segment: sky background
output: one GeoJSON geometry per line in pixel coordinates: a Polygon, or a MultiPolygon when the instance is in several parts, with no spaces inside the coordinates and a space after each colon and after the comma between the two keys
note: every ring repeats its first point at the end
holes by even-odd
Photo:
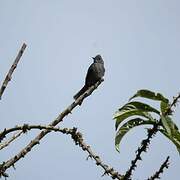
{"type": "MultiPolygon", "coordinates": [[[[65,118],[60,127],[77,127],[83,133],[85,140],[102,159],[106,163],[112,166],[121,173],[125,172],[129,166],[142,139],[146,137],[146,131],[143,127],[133,129],[124,138],[121,144],[120,154],[115,151],[114,144],[115,129],[112,117],[114,112],[125,103],[137,90],[146,88],[163,94],[170,99],[180,91],[180,81],[179,76],[180,58],[180,1],[176,0],[137,0],[133,1],[111,0],[93,0],[89,1],[79,0],[74,1],[66,0],[32,0],[28,1],[18,0],[0,0],[0,82],[2,82],[24,41],[28,46],[4,94],[0,103],[0,112],[1,130],[26,123],[31,124],[47,124],[57,117],[60,112],[73,102],[73,96],[83,85],[87,70],[92,61],[91,57],[100,53],[104,59],[106,71],[105,80],[93,94],[85,100],[82,106],[74,109],[71,115],[65,118]]],[[[39,146],[34,147],[30,153],[16,164],[16,170],[7,169],[11,180],[54,179],[84,179],[89,180],[96,179],[109,180],[108,176],[100,177],[103,173],[102,169],[96,166],[94,162],[90,160],[86,161],[87,154],[74,144],[70,137],[60,134],[51,133],[42,140],[39,146]]],[[[151,143],[148,153],[143,153],[142,159],[132,178],[137,180],[146,179],[156,171],[168,155],[170,156],[170,167],[161,176],[163,180],[178,180],[180,176],[180,159],[174,144],[158,133],[151,143]]],[[[39,132],[34,131],[22,136],[7,148],[1,151],[0,162],[7,160],[18,152],[39,132]]],[[[180,128],[180,106],[177,106],[173,119],[180,128]]],[[[158,108],[158,103],[154,105],[158,108]]]]}

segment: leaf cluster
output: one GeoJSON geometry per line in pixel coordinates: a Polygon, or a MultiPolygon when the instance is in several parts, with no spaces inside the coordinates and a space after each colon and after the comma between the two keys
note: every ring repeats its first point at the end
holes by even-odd
{"type": "Polygon", "coordinates": [[[139,126],[146,125],[151,125],[158,124],[158,132],[162,133],[162,134],[170,140],[176,147],[180,155],[180,133],[176,124],[173,122],[172,117],[172,113],[171,106],[169,102],[169,99],[163,96],[162,94],[153,92],[149,90],[143,89],[136,92],[135,95],[130,98],[129,102],[120,108],[119,107],[118,111],[114,114],[113,119],[115,119],[115,130],[116,128],[115,144],[116,150],[119,151],[120,145],[120,143],[125,134],[129,132],[132,128],[139,126]],[[158,101],[160,104],[160,108],[158,109],[146,103],[144,103],[140,101],[133,101],[133,99],[139,97],[153,100],[154,101],[158,101]],[[159,120],[155,119],[155,113],[157,117],[158,115],[158,119],[159,120]]]}

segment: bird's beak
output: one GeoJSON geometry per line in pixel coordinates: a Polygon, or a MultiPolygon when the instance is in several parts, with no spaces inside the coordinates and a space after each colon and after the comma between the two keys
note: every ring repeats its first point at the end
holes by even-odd
{"type": "Polygon", "coordinates": [[[95,57],[92,57],[93,60],[95,60],[95,57]]]}

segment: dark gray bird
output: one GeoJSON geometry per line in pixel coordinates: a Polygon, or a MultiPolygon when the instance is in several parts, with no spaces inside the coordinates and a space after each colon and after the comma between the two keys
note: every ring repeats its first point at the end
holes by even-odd
{"type": "Polygon", "coordinates": [[[88,70],[85,81],[85,85],[83,87],[78,93],[73,96],[74,98],[75,99],[76,99],[82,95],[89,87],[93,85],[97,82],[101,80],[104,75],[105,71],[104,64],[104,62],[101,56],[102,55],[98,55],[95,57],[93,57],[94,62],[91,64],[88,70]]]}

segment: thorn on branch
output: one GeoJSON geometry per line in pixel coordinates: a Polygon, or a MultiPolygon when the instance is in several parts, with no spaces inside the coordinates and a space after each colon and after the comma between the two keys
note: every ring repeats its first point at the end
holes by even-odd
{"type": "Polygon", "coordinates": [[[6,127],[3,132],[0,133],[0,143],[6,136],[6,127]]]}
{"type": "MultiPolygon", "coordinates": [[[[6,173],[4,171],[3,173],[2,171],[2,176],[5,177],[5,180],[8,179],[6,178],[10,176],[6,173]]],[[[0,177],[1,177],[1,176],[0,175],[0,177]]]]}
{"type": "Polygon", "coordinates": [[[90,157],[92,160],[92,156],[89,154],[86,159],[87,160],[89,160],[90,157]]]}
{"type": "Polygon", "coordinates": [[[26,132],[30,129],[28,124],[24,124],[22,128],[23,133],[28,133],[26,132]]]}
{"type": "Polygon", "coordinates": [[[14,163],[12,166],[15,171],[16,169],[14,163]]]}

